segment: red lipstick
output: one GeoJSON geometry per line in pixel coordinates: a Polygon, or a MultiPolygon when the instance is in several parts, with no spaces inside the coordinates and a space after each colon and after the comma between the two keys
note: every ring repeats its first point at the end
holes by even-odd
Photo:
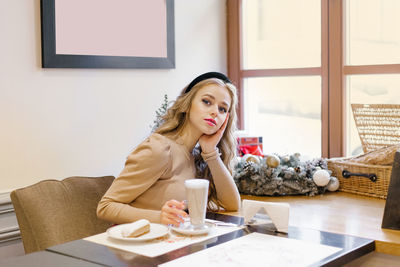
{"type": "Polygon", "coordinates": [[[205,119],[206,122],[211,126],[215,126],[217,124],[215,120],[210,118],[211,119],[205,119]]]}

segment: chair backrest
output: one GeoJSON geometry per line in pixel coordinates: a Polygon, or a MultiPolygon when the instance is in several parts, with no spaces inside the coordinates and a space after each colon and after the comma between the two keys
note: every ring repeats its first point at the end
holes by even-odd
{"type": "Polygon", "coordinates": [[[18,189],[13,191],[10,196],[13,204],[18,222],[25,251],[25,253],[29,253],[45,249],[48,247],[100,233],[105,231],[111,224],[97,218],[96,212],[97,204],[110,186],[114,179],[113,175],[103,177],[70,177],[61,181],[57,180],[45,180],[24,188],[18,189]]]}

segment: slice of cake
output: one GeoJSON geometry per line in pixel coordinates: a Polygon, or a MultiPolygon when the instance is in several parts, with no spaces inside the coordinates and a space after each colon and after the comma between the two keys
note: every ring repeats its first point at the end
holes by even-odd
{"type": "Polygon", "coordinates": [[[140,236],[150,231],[150,225],[149,221],[145,219],[142,219],[126,225],[121,231],[122,236],[126,238],[135,238],[140,236]]]}

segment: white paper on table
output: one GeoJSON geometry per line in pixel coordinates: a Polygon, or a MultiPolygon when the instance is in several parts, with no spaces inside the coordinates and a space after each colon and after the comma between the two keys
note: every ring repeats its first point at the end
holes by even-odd
{"type": "Polygon", "coordinates": [[[184,236],[174,232],[170,230],[168,236],[155,239],[155,240],[141,242],[127,241],[121,241],[113,239],[108,237],[107,233],[103,233],[85,238],[84,240],[96,243],[110,247],[142,255],[149,257],[155,257],[180,248],[188,245],[205,241],[216,237],[222,235],[241,229],[241,227],[228,227],[224,226],[220,227],[216,226],[217,227],[213,227],[207,235],[189,236],[184,236]]]}
{"type": "Polygon", "coordinates": [[[293,239],[258,233],[251,233],[251,234],[241,237],[207,249],[182,257],[160,265],[160,267],[183,266],[191,266],[189,267],[204,266],[210,267],[233,266],[237,267],[248,266],[272,266],[276,267],[280,266],[285,267],[293,266],[297,267],[302,266],[308,266],[341,250],[340,248],[293,239]]]}

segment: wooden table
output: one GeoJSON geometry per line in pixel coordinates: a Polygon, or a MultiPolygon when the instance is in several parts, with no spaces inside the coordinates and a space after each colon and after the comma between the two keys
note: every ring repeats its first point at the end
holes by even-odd
{"type": "MultiPolygon", "coordinates": [[[[288,234],[284,234],[271,232],[262,227],[249,227],[247,231],[241,229],[218,237],[210,242],[210,240],[190,245],[153,258],[137,255],[132,253],[110,248],[91,242],[83,240],[78,240],[48,248],[47,251],[51,252],[96,264],[100,264],[106,266],[154,266],[205,249],[215,246],[242,236],[246,235],[250,232],[258,232],[317,243],[327,245],[334,246],[342,248],[342,250],[316,263],[315,266],[340,266],[373,251],[375,247],[374,240],[325,232],[307,228],[306,229],[290,226],[288,234]]],[[[241,224],[244,218],[212,213],[207,213],[208,218],[241,224]]]]}
{"type": "MultiPolygon", "coordinates": [[[[286,202],[290,204],[290,208],[289,225],[298,227],[304,229],[313,229],[323,231],[372,239],[376,241],[376,251],[388,254],[396,255],[400,255],[400,231],[393,230],[381,229],[381,224],[386,200],[341,192],[329,192],[322,195],[311,197],[306,196],[262,197],[242,195],[242,199],[248,199],[261,201],[280,202],[286,202]]],[[[231,212],[223,213],[237,216],[241,216],[241,211],[237,212],[231,212]]]]}

